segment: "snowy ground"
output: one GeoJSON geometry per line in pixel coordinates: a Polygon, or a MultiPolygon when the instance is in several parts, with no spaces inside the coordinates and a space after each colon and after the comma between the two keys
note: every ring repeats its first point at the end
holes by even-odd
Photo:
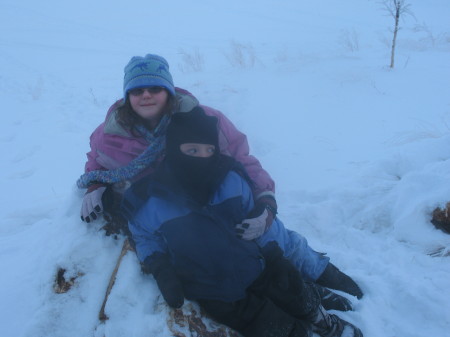
{"type": "Polygon", "coordinates": [[[0,206],[0,336],[109,336],[170,336],[164,320],[166,313],[153,278],[141,275],[135,255],[126,255],[106,308],[110,320],[98,328],[97,314],[122,241],[104,237],[98,230],[101,224],[87,225],[78,220],[81,197],[74,184],[83,170],[90,132],[102,121],[108,106],[121,96],[123,67],[132,56],[155,52],[168,58],[176,85],[190,90],[205,104],[220,109],[248,136],[252,151],[276,180],[280,215],[285,224],[305,235],[313,248],[328,253],[334,263],[357,280],[367,295],[360,301],[350,297],[357,310],[339,315],[360,326],[366,337],[448,337],[450,329],[450,256],[450,236],[438,231],[429,223],[431,210],[450,201],[450,3],[446,0],[409,0],[413,16],[405,16],[399,33],[395,69],[388,69],[393,22],[377,1],[363,0],[309,2],[296,0],[222,1],[140,1],[116,3],[109,1],[0,1],[0,98],[2,102],[0,133],[1,176],[0,187],[4,191],[0,206]],[[58,267],[66,268],[68,275],[80,275],[75,286],[66,294],[54,294],[52,286],[58,267]],[[428,254],[441,248],[442,256],[433,257],[428,254]]]}

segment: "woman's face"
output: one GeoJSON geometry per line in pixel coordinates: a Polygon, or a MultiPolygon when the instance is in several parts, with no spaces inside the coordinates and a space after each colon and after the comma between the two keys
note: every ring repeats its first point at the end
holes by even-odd
{"type": "Polygon", "coordinates": [[[128,94],[131,106],[136,113],[141,117],[149,121],[152,125],[156,126],[158,123],[161,117],[169,96],[168,92],[164,89],[160,87],[151,87],[147,88],[131,89],[128,94]]]}

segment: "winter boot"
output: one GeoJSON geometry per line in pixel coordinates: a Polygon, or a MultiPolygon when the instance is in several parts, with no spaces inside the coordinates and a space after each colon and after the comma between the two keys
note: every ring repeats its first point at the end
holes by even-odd
{"type": "Polygon", "coordinates": [[[325,309],[321,305],[317,310],[311,314],[308,315],[308,319],[312,324],[312,331],[323,337],[363,337],[361,330],[350,323],[342,319],[335,315],[327,313],[325,309]]]}
{"type": "Polygon", "coordinates": [[[363,293],[359,287],[353,279],[339,270],[338,268],[331,263],[328,264],[321,276],[317,279],[316,283],[324,287],[342,291],[357,297],[359,299],[363,298],[363,293]]]}
{"type": "Polygon", "coordinates": [[[353,309],[352,303],[346,298],[333,292],[328,289],[323,287],[316,284],[317,289],[321,298],[321,303],[323,307],[327,310],[350,311],[354,310],[353,309]]]}

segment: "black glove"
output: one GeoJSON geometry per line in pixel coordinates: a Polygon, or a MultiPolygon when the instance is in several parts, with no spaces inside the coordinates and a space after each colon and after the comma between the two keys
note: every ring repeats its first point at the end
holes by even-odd
{"type": "Polygon", "coordinates": [[[295,317],[299,318],[310,312],[312,308],[317,308],[320,303],[320,297],[317,290],[313,284],[304,281],[300,273],[292,263],[288,259],[283,256],[283,252],[275,241],[271,241],[262,250],[266,263],[266,268],[265,272],[267,281],[264,294],[272,300],[275,304],[286,312],[295,317]]]}
{"type": "Polygon", "coordinates": [[[264,234],[270,227],[272,223],[277,212],[277,204],[275,199],[271,196],[263,196],[257,200],[254,207],[247,215],[246,219],[243,220],[242,223],[236,225],[237,236],[245,240],[252,240],[257,238],[264,234]]]}
{"type": "Polygon", "coordinates": [[[170,307],[179,308],[184,304],[184,296],[182,286],[180,281],[176,274],[175,270],[168,256],[165,254],[157,252],[146,258],[143,264],[143,272],[153,274],[159,288],[165,300],[170,307]]]}
{"type": "Polygon", "coordinates": [[[265,259],[266,265],[266,272],[271,280],[271,283],[276,285],[281,291],[285,291],[289,289],[291,284],[295,284],[298,282],[302,282],[301,277],[299,273],[293,264],[283,256],[283,252],[275,241],[271,241],[262,249],[262,253],[265,259]]]}

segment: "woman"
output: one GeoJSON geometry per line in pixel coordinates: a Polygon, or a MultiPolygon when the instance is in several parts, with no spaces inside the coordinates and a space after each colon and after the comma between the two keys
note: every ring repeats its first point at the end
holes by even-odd
{"type": "MultiPolygon", "coordinates": [[[[118,101],[109,109],[105,121],[95,130],[90,139],[91,151],[87,154],[88,160],[85,166],[86,173],[78,180],[77,185],[81,188],[88,188],[88,192],[84,200],[81,214],[83,221],[89,222],[95,219],[103,212],[102,197],[108,184],[113,184],[114,190],[120,193],[125,190],[129,183],[153,171],[157,163],[161,160],[164,147],[164,136],[168,121],[173,113],[190,111],[199,104],[198,100],[185,90],[174,87],[167,61],[160,56],[149,54],[144,57],[134,56],[125,68],[124,83],[124,98],[118,101]]],[[[262,168],[258,160],[249,154],[249,148],[245,135],[236,129],[232,123],[220,112],[209,107],[201,106],[208,115],[213,115],[219,118],[219,138],[223,153],[234,157],[244,165],[254,184],[253,191],[257,200],[262,204],[269,205],[275,210],[274,183],[270,176],[262,168]]]]}
{"type": "Polygon", "coordinates": [[[164,298],[169,305],[176,308],[181,307],[185,298],[196,301],[217,320],[237,330],[245,336],[265,337],[263,336],[293,337],[310,336],[311,331],[327,337],[340,337],[344,335],[362,337],[360,329],[334,315],[328,314],[320,303],[320,297],[312,283],[305,282],[292,264],[283,257],[283,253],[277,243],[279,233],[285,229],[276,219],[267,233],[267,244],[261,246],[255,241],[245,240],[236,236],[235,224],[240,223],[254,206],[252,194],[241,168],[233,158],[220,154],[215,117],[205,115],[200,108],[187,113],[174,115],[167,131],[166,157],[163,163],[156,172],[133,185],[125,194],[123,206],[136,247],[136,252],[145,272],[152,273],[164,298]],[[142,205],[139,201],[139,194],[146,202],[142,205]]]}
{"type": "MultiPolygon", "coordinates": [[[[111,106],[103,123],[99,125],[90,138],[91,151],[87,154],[88,160],[85,166],[85,172],[77,182],[78,187],[88,189],[82,201],[81,219],[86,222],[94,221],[104,210],[118,218],[117,210],[124,192],[132,183],[142,177],[152,173],[162,160],[165,147],[165,135],[170,118],[175,114],[186,113],[200,107],[208,116],[215,116],[218,120],[217,127],[221,153],[232,157],[242,164],[251,181],[251,186],[255,205],[242,222],[236,225],[236,233],[244,239],[264,241],[277,212],[277,205],[274,193],[274,182],[255,157],[249,155],[249,148],[246,137],[219,111],[199,104],[198,100],[186,90],[175,88],[167,61],[159,55],[148,54],[144,57],[136,56],[131,59],[124,70],[123,98],[111,106]]],[[[329,262],[329,258],[317,253],[309,247],[305,238],[293,231],[286,231],[283,247],[284,255],[290,259],[306,278],[315,281],[324,286],[345,291],[360,298],[363,294],[354,281],[329,262]]],[[[341,302],[341,310],[349,310],[349,305],[341,302]]],[[[127,231],[126,225],[122,230],[127,231]]]]}

